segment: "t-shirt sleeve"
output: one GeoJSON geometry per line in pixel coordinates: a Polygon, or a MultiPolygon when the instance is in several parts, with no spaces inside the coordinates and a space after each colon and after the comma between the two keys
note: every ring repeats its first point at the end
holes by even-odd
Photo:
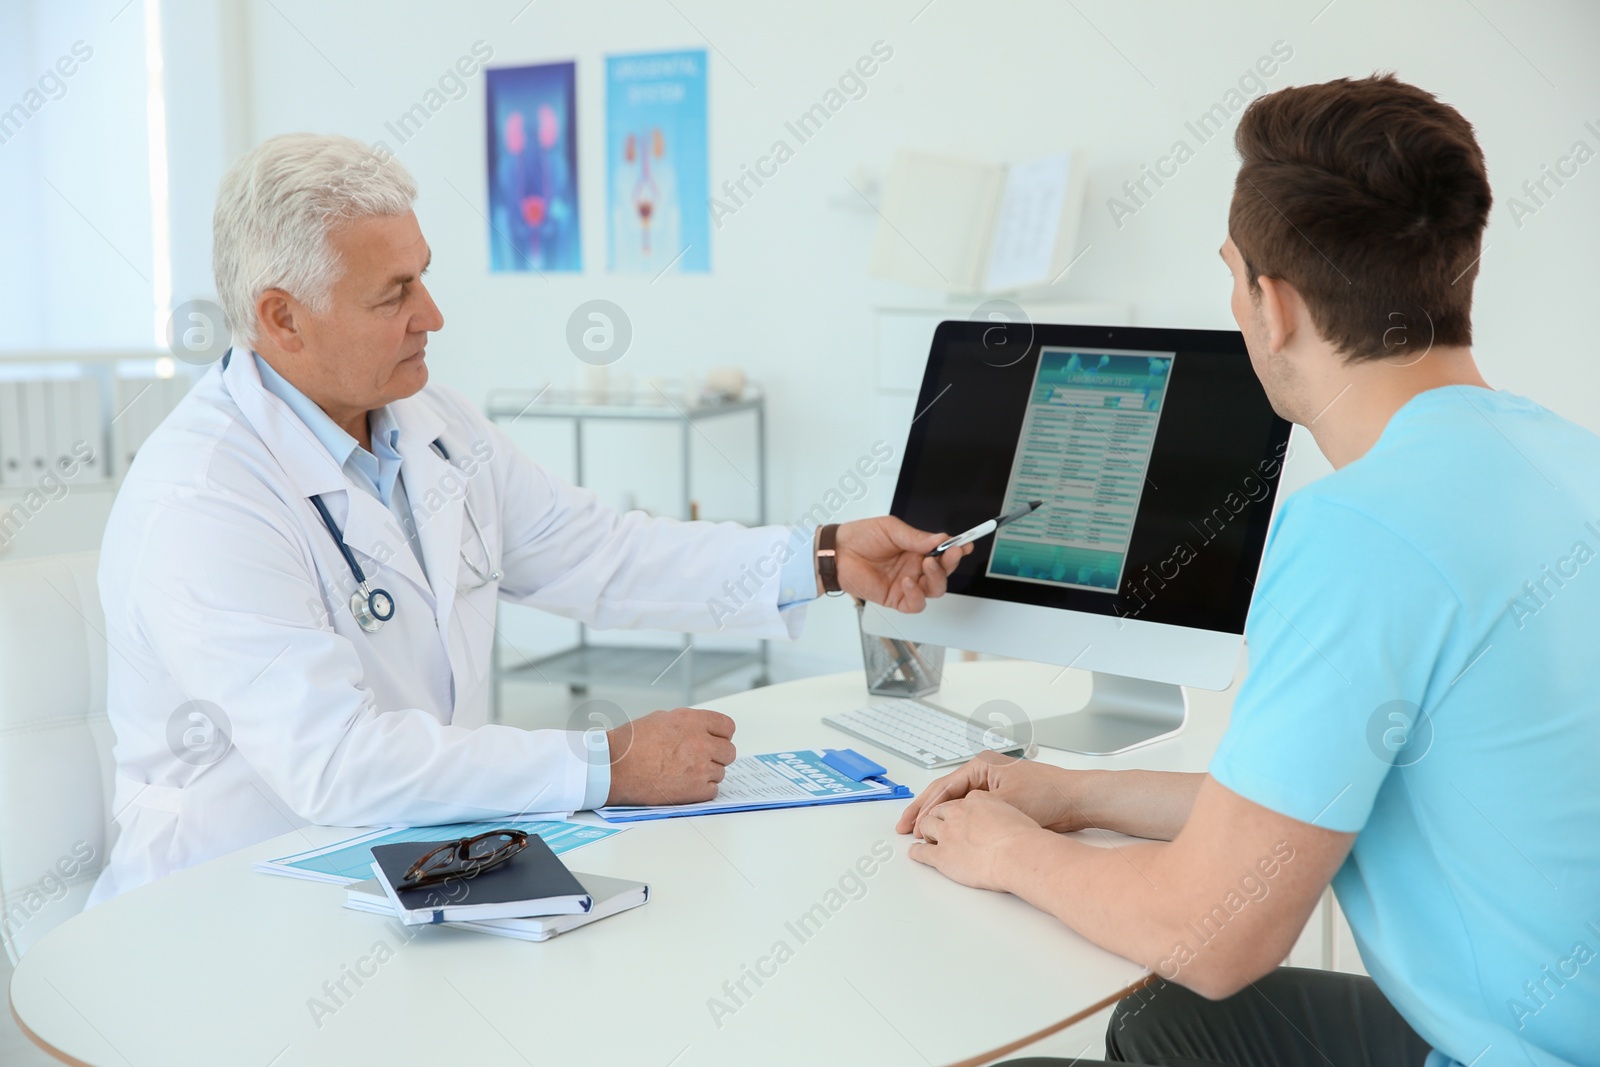
{"type": "Polygon", "coordinates": [[[1348,506],[1311,494],[1286,500],[1272,536],[1246,624],[1250,668],[1236,698],[1229,727],[1208,769],[1214,778],[1236,794],[1291,818],[1341,832],[1357,832],[1365,825],[1378,790],[1409,741],[1424,743],[1426,699],[1459,607],[1459,599],[1429,559],[1376,520],[1348,506]]]}

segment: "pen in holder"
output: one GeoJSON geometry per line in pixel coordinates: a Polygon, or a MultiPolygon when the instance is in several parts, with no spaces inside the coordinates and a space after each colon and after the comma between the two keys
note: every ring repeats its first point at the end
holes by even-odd
{"type": "MultiPolygon", "coordinates": [[[[944,665],[945,647],[868,634],[862,626],[861,635],[867,690],[872,695],[907,697],[925,695],[939,690],[944,665]]],[[[865,603],[857,598],[858,624],[863,621],[865,603]]]]}

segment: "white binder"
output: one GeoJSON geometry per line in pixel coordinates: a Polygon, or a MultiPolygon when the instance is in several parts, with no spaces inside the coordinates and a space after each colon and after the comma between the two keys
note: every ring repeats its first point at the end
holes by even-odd
{"type": "Polygon", "coordinates": [[[59,477],[66,478],[70,474],[75,481],[80,465],[74,450],[79,438],[77,423],[77,386],[79,378],[57,378],[44,382],[47,401],[47,433],[50,467],[59,477]]]}
{"type": "Polygon", "coordinates": [[[106,449],[105,415],[103,411],[101,379],[95,376],[85,376],[76,380],[75,407],[75,440],[85,441],[92,450],[92,458],[80,461],[79,480],[103,481],[108,477],[106,449]]]}
{"type": "Polygon", "coordinates": [[[48,412],[49,408],[48,382],[41,379],[21,381],[23,442],[25,481],[33,484],[52,467],[48,412]]]}
{"type": "Polygon", "coordinates": [[[1020,163],[997,165],[903,149],[896,151],[885,186],[884,200],[868,266],[875,276],[956,294],[988,294],[1046,288],[1059,278],[1072,261],[1086,184],[1087,160],[1081,149],[1020,163]]]}
{"type": "Polygon", "coordinates": [[[20,486],[28,483],[24,440],[22,382],[14,380],[0,380],[0,486],[20,486]]]}
{"type": "Polygon", "coordinates": [[[196,379],[184,374],[177,374],[162,381],[161,386],[164,392],[163,399],[157,424],[173,411],[194,385],[196,379]]]}
{"type": "Polygon", "coordinates": [[[115,379],[114,399],[115,409],[112,426],[115,455],[115,469],[122,474],[128,470],[138,449],[154,425],[154,420],[147,417],[147,412],[156,406],[159,380],[146,377],[119,377],[115,379]]]}

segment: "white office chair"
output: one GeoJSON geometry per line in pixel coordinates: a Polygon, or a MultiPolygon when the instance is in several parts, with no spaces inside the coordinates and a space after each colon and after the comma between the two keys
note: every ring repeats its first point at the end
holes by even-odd
{"type": "Polygon", "coordinates": [[[79,912],[114,840],[109,808],[113,785],[112,732],[106,715],[106,645],[103,615],[96,586],[97,552],[83,552],[0,564],[0,932],[12,963],[47,931],[79,912]]]}

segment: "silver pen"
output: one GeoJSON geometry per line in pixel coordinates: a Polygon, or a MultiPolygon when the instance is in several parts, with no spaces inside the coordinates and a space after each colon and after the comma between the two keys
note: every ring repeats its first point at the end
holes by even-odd
{"type": "Polygon", "coordinates": [[[939,556],[948,550],[977,540],[994,532],[1005,525],[1027,516],[1044,504],[1044,500],[1035,500],[1012,511],[985,521],[970,529],[945,541],[926,555],[933,557],[939,556]]]}

